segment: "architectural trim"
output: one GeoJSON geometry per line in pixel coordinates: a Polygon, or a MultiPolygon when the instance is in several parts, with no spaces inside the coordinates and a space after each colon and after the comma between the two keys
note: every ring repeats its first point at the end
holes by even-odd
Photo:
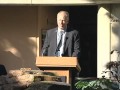
{"type": "Polygon", "coordinates": [[[111,4],[116,3],[116,4],[120,3],[120,0],[0,0],[0,5],[10,5],[8,4],[13,5],[24,5],[22,4],[29,5],[90,5],[93,4],[91,5],[96,4],[111,4]]]}

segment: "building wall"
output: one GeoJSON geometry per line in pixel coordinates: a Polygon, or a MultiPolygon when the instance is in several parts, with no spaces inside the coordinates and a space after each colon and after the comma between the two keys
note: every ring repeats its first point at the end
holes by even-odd
{"type": "Polygon", "coordinates": [[[57,12],[63,8],[64,8],[65,11],[65,7],[58,7],[56,8],[48,6],[0,6],[0,64],[6,65],[5,66],[7,70],[8,71],[12,69],[28,68],[37,69],[38,69],[35,64],[36,60],[36,57],[40,55],[42,44],[41,40],[42,36],[41,36],[43,32],[51,28],[56,27],[56,16],[57,12]]]}
{"type": "Polygon", "coordinates": [[[5,66],[7,70],[24,68],[26,67],[35,69],[36,68],[35,63],[36,54],[37,46],[36,42],[37,42],[36,36],[38,36],[37,29],[38,16],[37,13],[37,7],[19,6],[0,6],[0,64],[6,65],[5,66]]]}
{"type": "Polygon", "coordinates": [[[110,12],[110,5],[100,5],[98,9],[98,22],[97,26],[98,24],[97,29],[97,76],[100,77],[103,75],[101,74],[103,70],[104,72],[106,63],[110,61],[110,16],[109,18],[110,12]]]}
{"type": "MultiPolygon", "coordinates": [[[[98,56],[97,61],[97,68],[98,66],[97,72],[98,72],[97,76],[100,77],[103,75],[101,74],[105,69],[106,64],[110,61],[115,61],[120,60],[120,57],[117,56],[119,55],[118,51],[120,51],[120,10],[119,12],[120,8],[120,5],[119,4],[115,5],[117,4],[113,4],[111,5],[101,5],[99,6],[98,15],[98,30],[97,34],[98,32],[97,36],[98,40],[96,41],[98,41],[97,45],[98,43],[97,58],[98,56]],[[114,50],[114,51],[111,55],[110,52],[112,51],[114,50]]],[[[110,76],[108,75],[107,75],[105,76],[110,76]]]]}
{"type": "MultiPolygon", "coordinates": [[[[42,41],[41,36],[42,30],[46,30],[48,29],[56,26],[56,15],[58,11],[62,9],[62,7],[57,8],[46,6],[0,6],[0,64],[6,65],[5,66],[7,70],[8,71],[12,69],[19,69],[23,67],[24,68],[26,67],[34,69],[38,69],[35,64],[36,59],[37,58],[35,57],[40,55],[41,45],[42,44],[41,39],[42,41]]],[[[97,65],[98,69],[97,67],[98,74],[96,75],[99,77],[101,77],[101,73],[104,69],[105,71],[105,64],[110,61],[112,60],[116,60],[117,55],[116,53],[111,55],[110,56],[110,51],[115,50],[119,50],[119,35],[120,37],[119,31],[120,25],[119,20],[120,16],[119,14],[120,6],[115,4],[111,5],[99,5],[98,12],[97,40],[97,65]],[[115,18],[111,19],[111,17],[112,16],[115,18]]]]}
{"type": "Polygon", "coordinates": [[[120,60],[120,57],[118,57],[119,53],[118,53],[120,50],[120,5],[118,4],[116,5],[111,5],[111,51],[113,51],[114,49],[114,51],[111,55],[111,60],[113,61],[120,60]]]}

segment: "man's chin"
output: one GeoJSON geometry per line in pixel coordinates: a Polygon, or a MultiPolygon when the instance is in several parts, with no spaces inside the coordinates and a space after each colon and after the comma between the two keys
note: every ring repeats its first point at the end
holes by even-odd
{"type": "Polygon", "coordinates": [[[60,27],[60,29],[64,30],[64,27],[60,27]]]}

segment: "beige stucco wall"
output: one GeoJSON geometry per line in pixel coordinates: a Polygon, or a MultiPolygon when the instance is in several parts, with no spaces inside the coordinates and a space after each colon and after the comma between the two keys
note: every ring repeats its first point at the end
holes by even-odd
{"type": "Polygon", "coordinates": [[[41,32],[44,30],[50,29],[51,28],[56,27],[56,16],[57,12],[63,8],[64,8],[65,11],[65,7],[56,7],[58,8],[47,6],[0,6],[0,64],[6,65],[5,66],[7,70],[8,71],[12,69],[28,68],[37,69],[38,69],[35,64],[36,58],[36,57],[40,55],[41,47],[41,32]]]}
{"type": "Polygon", "coordinates": [[[19,69],[25,67],[31,68],[35,69],[36,68],[35,63],[36,51],[37,47],[36,43],[37,41],[36,37],[38,33],[37,32],[37,24],[38,20],[37,15],[37,7],[27,7],[21,6],[23,7],[17,6],[1,6],[0,9],[0,64],[6,65],[5,66],[7,70],[14,69],[19,69]]]}

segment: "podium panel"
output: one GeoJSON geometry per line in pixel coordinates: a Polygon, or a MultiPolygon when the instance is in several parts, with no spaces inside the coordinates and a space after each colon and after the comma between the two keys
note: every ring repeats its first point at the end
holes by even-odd
{"type": "Polygon", "coordinates": [[[36,57],[36,66],[40,68],[42,70],[44,70],[48,72],[53,72],[57,74],[59,76],[66,76],[66,83],[71,84],[72,76],[72,72],[76,71],[79,72],[80,72],[81,69],[77,59],[76,57],[53,57],[44,56],[40,57],[36,57]]]}

